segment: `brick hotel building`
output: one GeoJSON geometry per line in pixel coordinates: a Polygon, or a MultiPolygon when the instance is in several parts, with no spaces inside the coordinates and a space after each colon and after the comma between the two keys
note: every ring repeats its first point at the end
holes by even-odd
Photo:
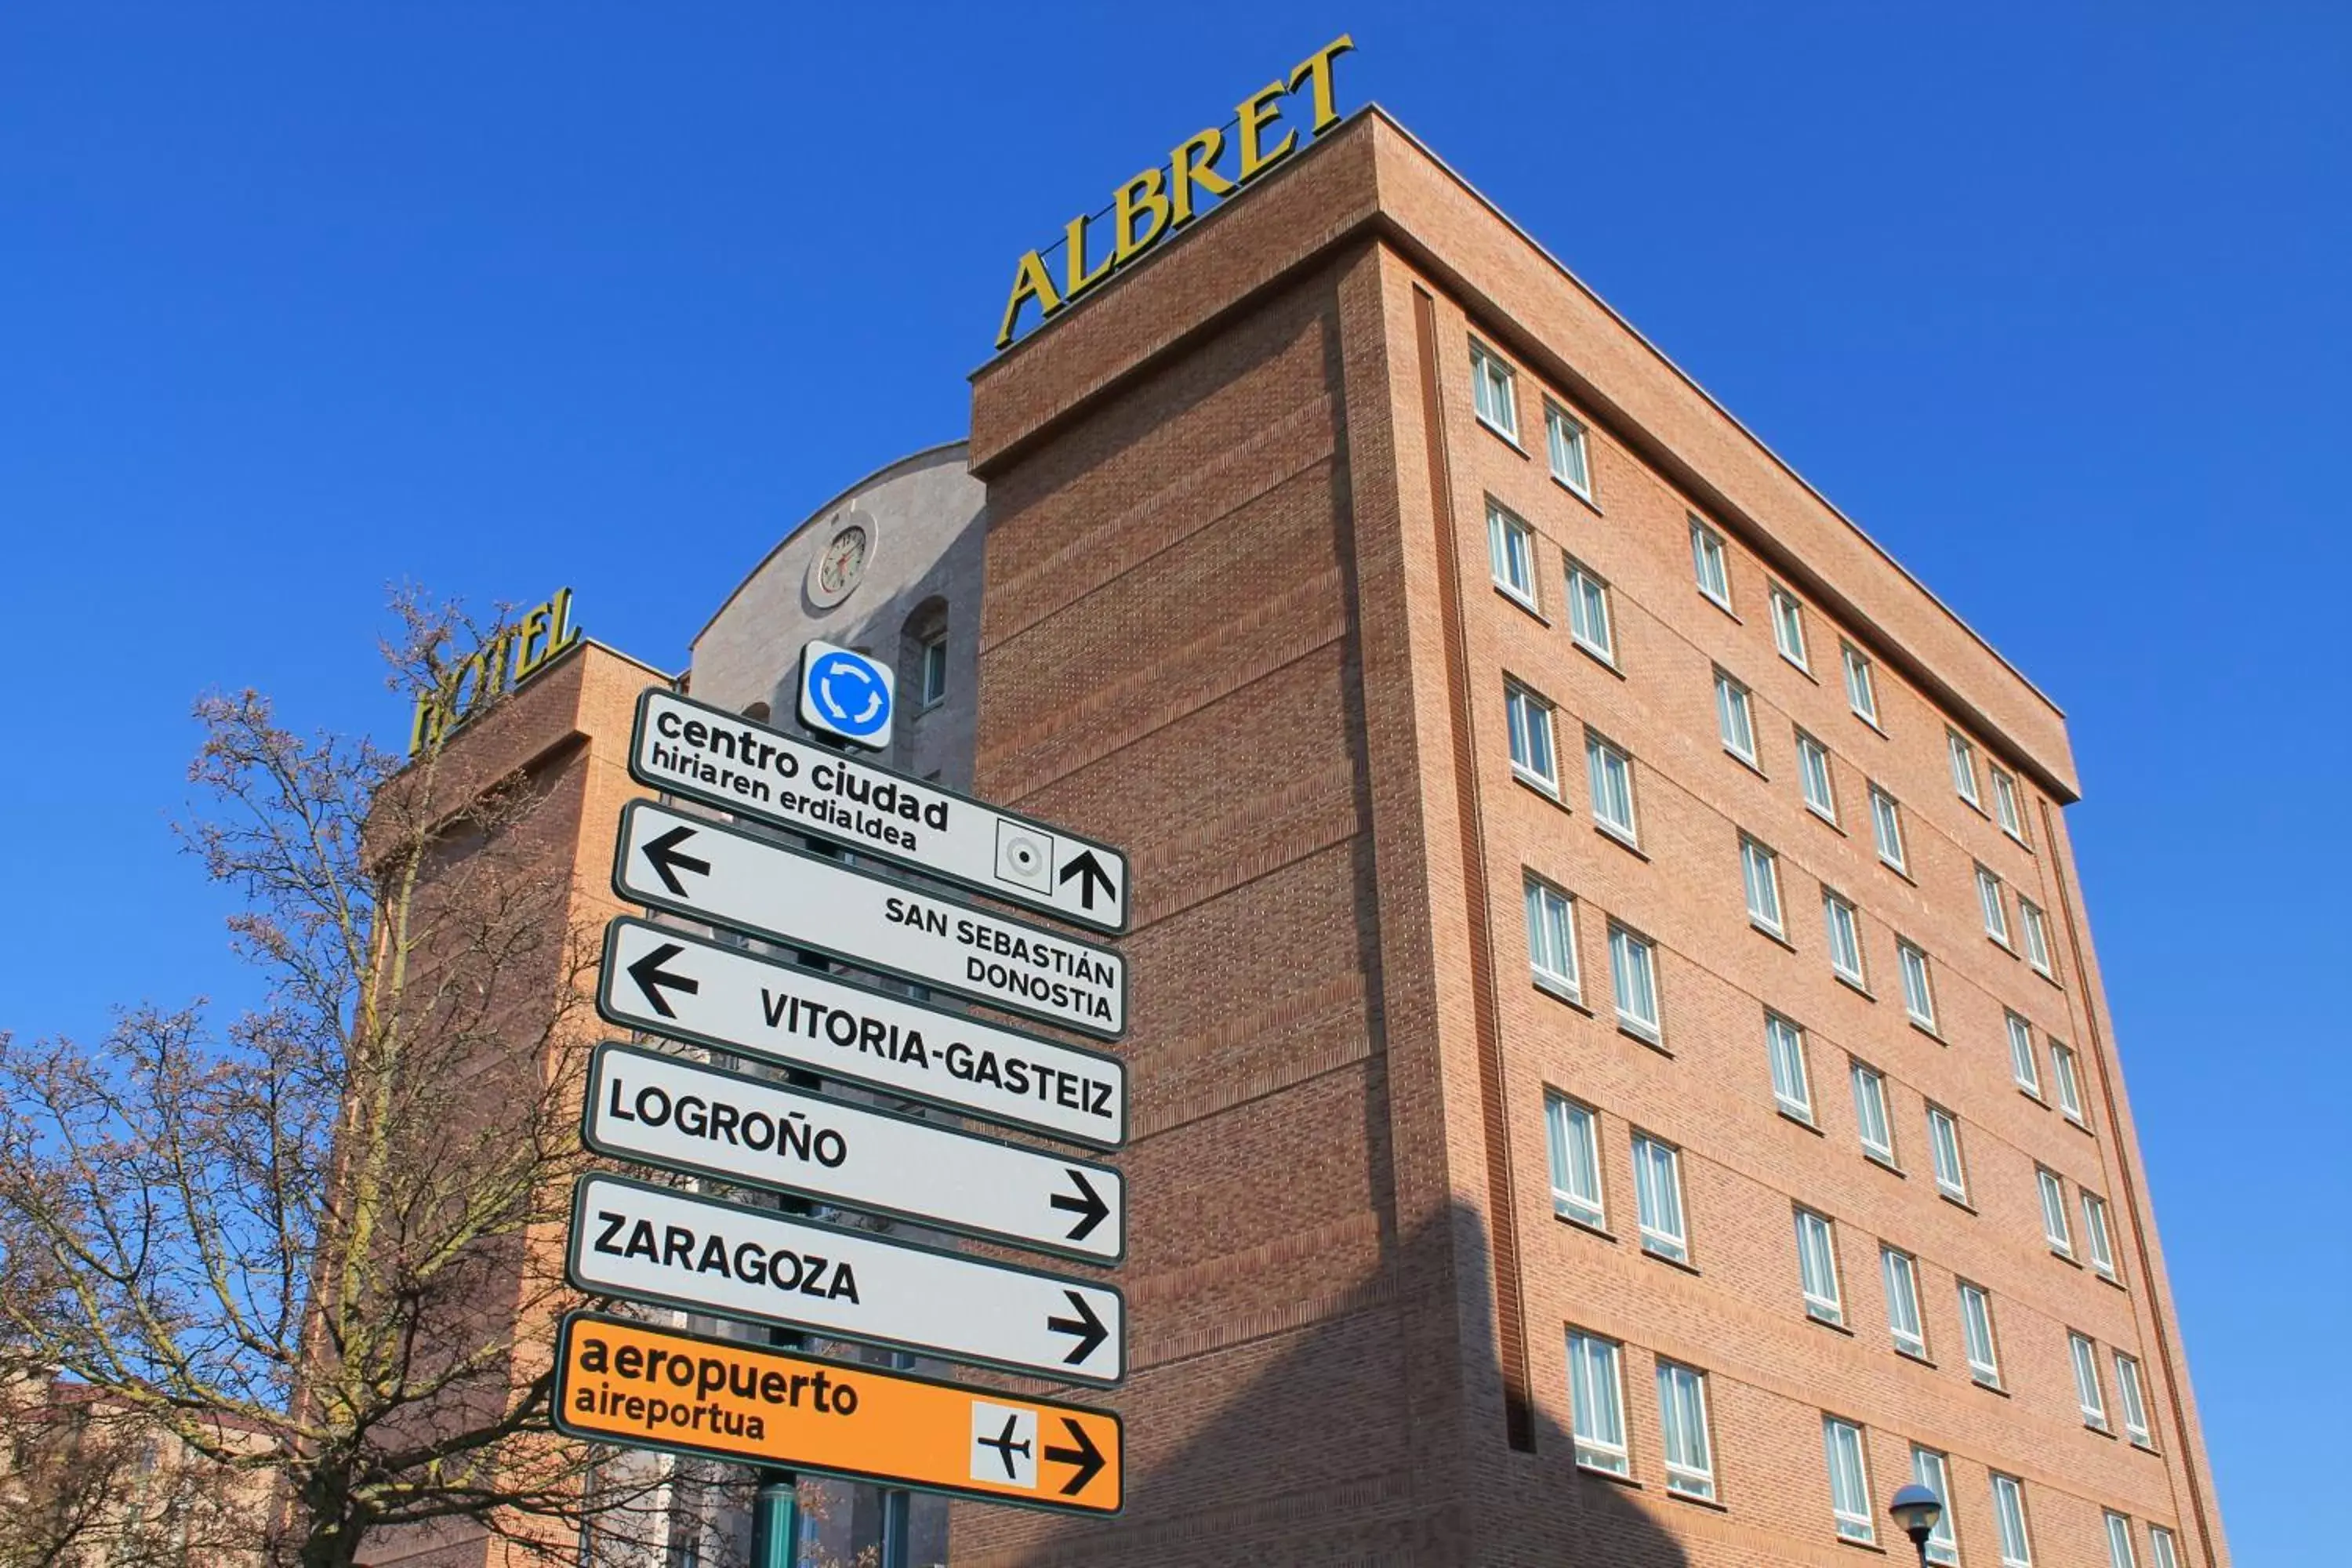
{"type": "MultiPolygon", "coordinates": [[[[1126,847],[1135,859],[1132,973],[1129,1314],[1128,1510],[1106,1523],[961,1502],[940,1511],[956,1566],[1261,1563],[1834,1564],[1910,1556],[1885,1502],[1916,1477],[1948,1500],[1937,1563],[2216,1568],[2229,1561],[2063,813],[2080,791],[2058,708],[1518,228],[1384,113],[1357,113],[978,372],[969,444],[919,453],[819,508],[730,597],[692,650],[696,696],[784,723],[798,644],[812,634],[898,658],[911,711],[891,761],[1126,847]]],[[[621,766],[631,668],[592,645],[565,725],[598,777],[621,766]]],[[[583,883],[603,879],[615,788],[579,835],[583,883]]]]}

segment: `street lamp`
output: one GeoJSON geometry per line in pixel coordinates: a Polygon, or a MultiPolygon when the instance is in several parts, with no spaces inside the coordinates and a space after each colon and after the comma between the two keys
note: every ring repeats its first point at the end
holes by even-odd
{"type": "Polygon", "coordinates": [[[1943,1514],[1944,1505],[1935,1491],[1924,1485],[1916,1482],[1905,1486],[1895,1493],[1890,1503],[1890,1514],[1914,1543],[1921,1564],[1926,1565],[1927,1543],[1943,1514]]]}

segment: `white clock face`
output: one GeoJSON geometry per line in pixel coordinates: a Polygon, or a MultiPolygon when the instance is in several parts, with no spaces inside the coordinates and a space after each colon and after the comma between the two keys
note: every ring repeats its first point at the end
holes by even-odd
{"type": "Polygon", "coordinates": [[[827,525],[830,531],[809,568],[806,585],[809,599],[820,608],[830,608],[845,600],[860,582],[872,556],[875,536],[871,519],[862,512],[853,511],[836,515],[827,525]]]}

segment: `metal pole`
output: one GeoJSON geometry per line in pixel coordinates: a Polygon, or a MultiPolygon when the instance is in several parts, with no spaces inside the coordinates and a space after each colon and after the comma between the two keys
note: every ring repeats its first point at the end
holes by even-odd
{"type": "Polygon", "coordinates": [[[880,1549],[878,1568],[910,1568],[911,1540],[910,1492],[890,1489],[882,1492],[880,1549]]]}
{"type": "Polygon", "coordinates": [[[795,1568],[799,1530],[795,1479],[790,1470],[764,1470],[756,1502],[751,1568],[795,1568]]]}

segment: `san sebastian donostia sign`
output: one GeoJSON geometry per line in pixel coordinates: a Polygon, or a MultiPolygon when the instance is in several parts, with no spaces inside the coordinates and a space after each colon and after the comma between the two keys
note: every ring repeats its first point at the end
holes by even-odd
{"type": "Polygon", "coordinates": [[[656,687],[639,698],[628,771],[641,784],[751,819],[837,842],[852,849],[1069,922],[1116,934],[1126,930],[1129,912],[1128,858],[1109,847],[793,736],[656,687]]]}
{"type": "Polygon", "coordinates": [[[853,867],[641,799],[624,806],[613,885],[622,900],[753,934],[1110,1041],[1121,1038],[1126,1029],[1127,974],[1123,954],[1047,929],[931,895],[853,867]]]}
{"type": "Polygon", "coordinates": [[[1113,241],[1108,253],[1093,258],[1088,237],[1097,214],[1075,216],[1065,228],[1063,278],[1058,289],[1039,248],[1021,257],[996,344],[1001,350],[1013,341],[1025,302],[1037,305],[1040,320],[1050,318],[1151,247],[1296,151],[1301,143],[1295,125],[1284,128],[1278,139],[1268,141],[1282,118],[1281,100],[1306,89],[1311,104],[1308,139],[1321,135],[1339,120],[1333,89],[1333,61],[1354,47],[1350,37],[1343,35],[1238,104],[1232,128],[1235,160],[1231,176],[1217,167],[1227,148],[1226,128],[1219,125],[1198,132],[1173,149],[1166,164],[1142,170],[1115,191],[1109,210],[1113,241]]]}
{"type": "Polygon", "coordinates": [[[1111,1412],[957,1384],[918,1374],[785,1352],[744,1342],[593,1314],[573,1312],[562,1321],[555,1358],[554,1423],[567,1436],[1013,1503],[1098,1514],[1117,1513],[1123,1501],[1124,1449],[1121,1419],[1111,1412]]]}
{"type": "Polygon", "coordinates": [[[569,624],[572,589],[561,588],[549,600],[532,607],[449,669],[435,689],[419,694],[415,706],[409,752],[411,757],[466,721],[502,692],[518,687],[581,639],[582,632],[569,624]]]}

